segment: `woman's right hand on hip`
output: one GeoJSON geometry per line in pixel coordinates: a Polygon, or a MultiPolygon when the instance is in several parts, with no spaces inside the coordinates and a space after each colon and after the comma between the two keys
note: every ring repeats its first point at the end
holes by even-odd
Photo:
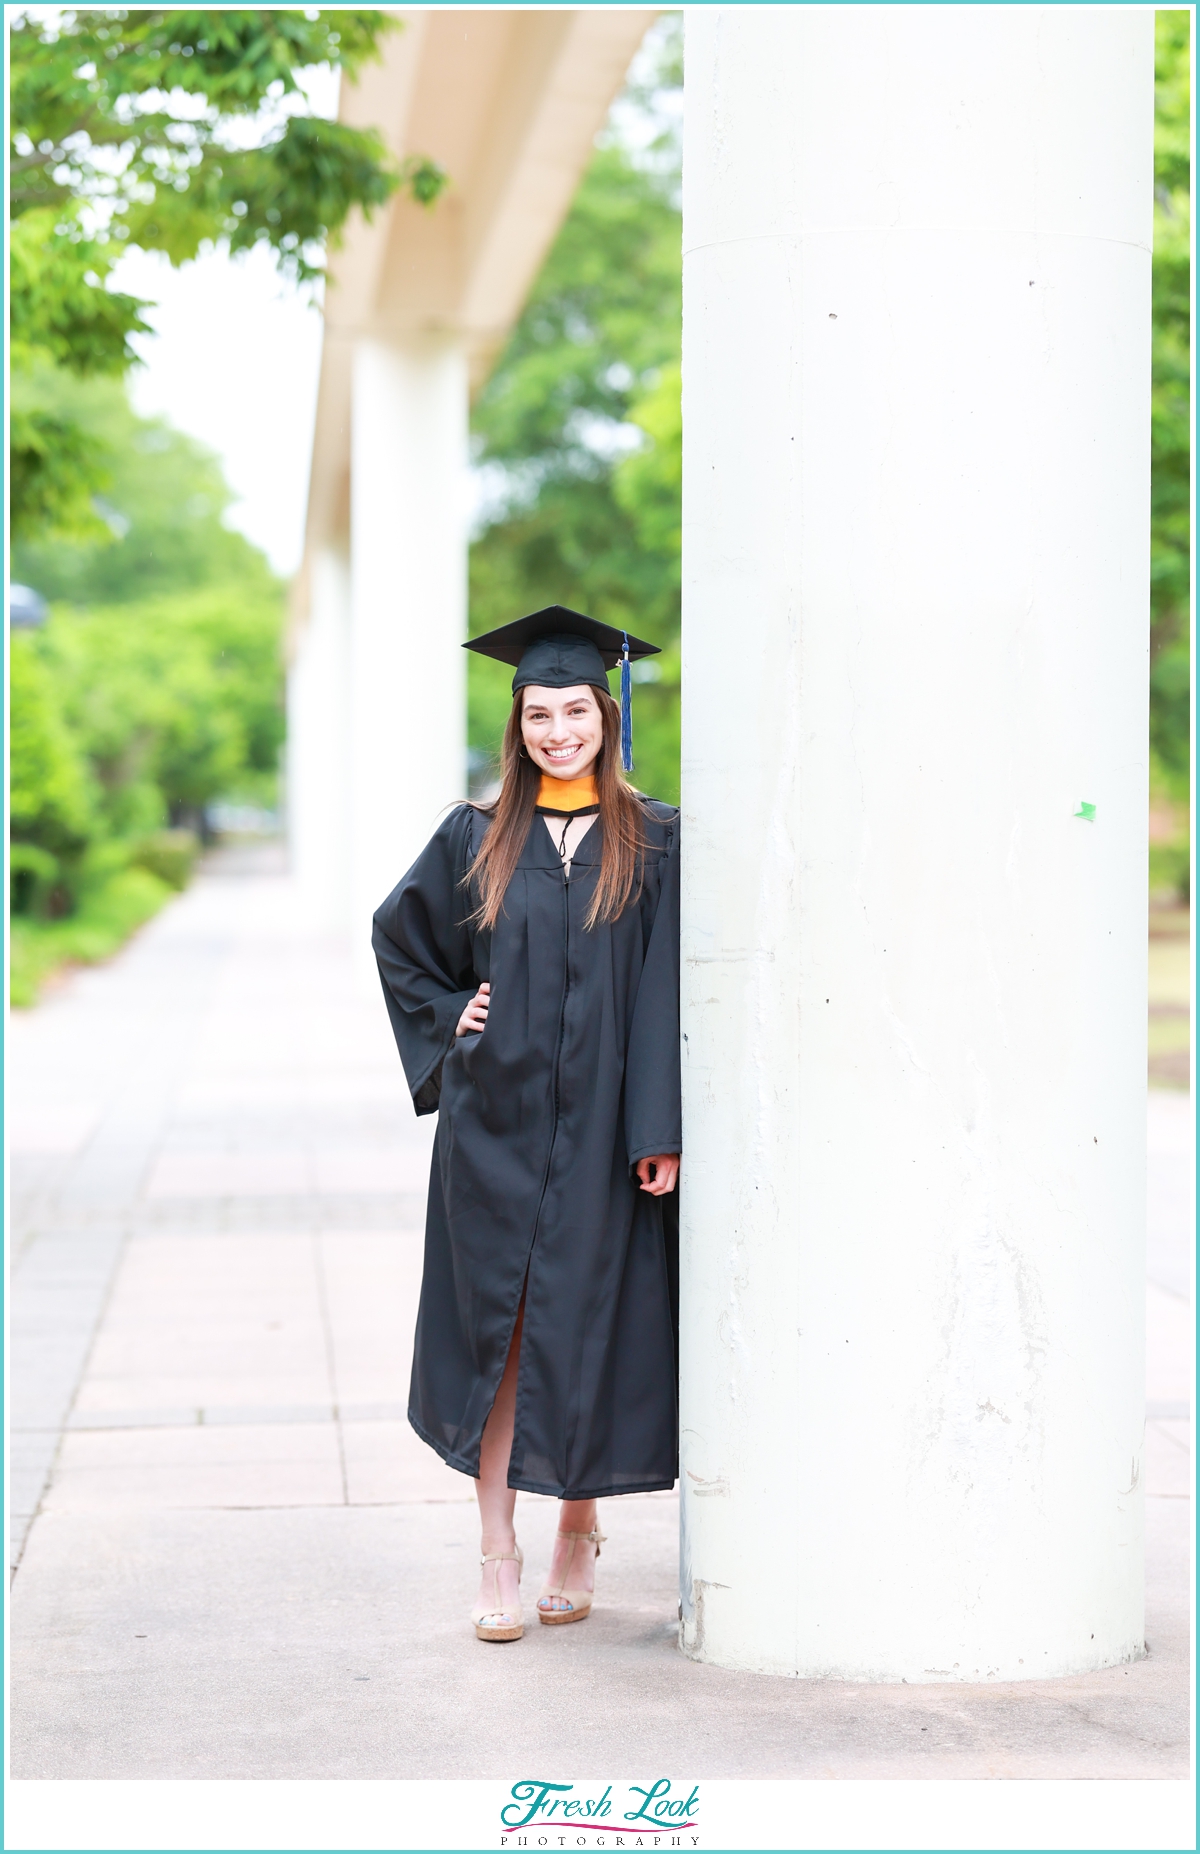
{"type": "Polygon", "coordinates": [[[475,995],[464,1009],[457,1026],[456,1035],[461,1036],[474,1032],[482,1032],[486,1025],[490,988],[489,982],[483,982],[475,995]]]}

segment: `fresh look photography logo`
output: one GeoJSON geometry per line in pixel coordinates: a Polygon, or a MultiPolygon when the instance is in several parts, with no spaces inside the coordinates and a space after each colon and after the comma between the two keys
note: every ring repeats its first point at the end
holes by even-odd
{"type": "Polygon", "coordinates": [[[699,1785],[680,1784],[661,1778],[644,1784],[585,1785],[526,1779],[513,1784],[500,1810],[500,1846],[507,1849],[602,1847],[614,1849],[699,1849],[699,1785]]]}

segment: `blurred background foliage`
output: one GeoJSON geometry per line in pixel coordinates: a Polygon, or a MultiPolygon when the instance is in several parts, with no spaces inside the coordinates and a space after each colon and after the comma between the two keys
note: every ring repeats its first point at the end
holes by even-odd
{"type": "Polygon", "coordinates": [[[186,880],[215,799],[272,806],[283,726],[282,589],[260,553],[223,521],[231,497],[215,458],[162,421],[135,417],[124,390],[151,305],[111,286],[113,265],[132,246],[164,253],[177,265],[216,243],[235,251],[267,245],[284,273],[313,281],[353,207],[370,212],[404,185],[425,205],[435,201],[445,176],[420,157],[394,167],[378,135],[312,115],[304,72],[325,63],[353,75],[401,22],[381,12],[350,9],[204,10],[152,8],[10,9],[10,498],[13,578],[51,602],[45,625],[13,635],[10,726],[12,999],[29,1003],[45,973],[62,960],[102,958],[186,880]]]}
{"type": "MultiPolygon", "coordinates": [[[[470,627],[472,636],[550,603],[564,603],[664,646],[663,655],[634,667],[634,782],[656,797],[677,802],[679,789],[679,632],[681,229],[680,196],[682,28],[676,13],[653,28],[507,346],[473,409],[473,446],[486,497],[470,556],[470,627]]],[[[469,734],[475,790],[494,779],[499,740],[511,705],[511,671],[470,653],[469,734]]]]}
{"type": "Polygon", "coordinates": [[[284,590],[257,549],[221,521],[231,497],[214,457],[160,420],[135,417],[118,382],[100,380],[71,386],[71,417],[101,438],[112,457],[96,533],[21,541],[13,547],[13,577],[52,600],[44,625],[12,632],[10,723],[12,982],[14,1003],[30,1002],[43,975],[62,960],[103,958],[185,881],[205,830],[206,808],[218,799],[273,806],[284,723],[282,641],[284,590]]]}
{"type": "Polygon", "coordinates": [[[1190,773],[1190,461],[1191,427],[1189,302],[1190,292],[1190,10],[1156,13],[1156,84],[1153,297],[1151,603],[1151,668],[1150,709],[1152,809],[1151,892],[1188,897],[1190,887],[1188,802],[1190,773]]]}

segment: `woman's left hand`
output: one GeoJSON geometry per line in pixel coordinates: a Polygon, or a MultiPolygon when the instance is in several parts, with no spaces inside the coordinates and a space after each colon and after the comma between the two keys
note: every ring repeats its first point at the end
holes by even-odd
{"type": "Polygon", "coordinates": [[[642,1190],[654,1195],[664,1195],[676,1189],[680,1163],[680,1154],[662,1154],[644,1158],[638,1161],[635,1168],[642,1190]]]}

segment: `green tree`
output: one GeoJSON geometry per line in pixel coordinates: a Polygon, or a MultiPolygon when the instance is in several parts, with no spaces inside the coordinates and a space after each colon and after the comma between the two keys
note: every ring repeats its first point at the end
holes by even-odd
{"type": "MultiPolygon", "coordinates": [[[[126,862],[144,836],[169,824],[191,824],[211,801],[251,790],[263,795],[272,780],[283,735],[280,588],[264,575],[257,585],[231,584],[88,611],[56,606],[42,632],[14,638],[12,696],[12,840],[59,859],[57,881],[64,897],[60,912],[79,899],[93,873],[86,854],[101,845],[124,846],[126,862]]],[[[25,890],[16,905],[33,905],[37,898],[25,890]]]]}
{"type": "Polygon", "coordinates": [[[1189,305],[1190,263],[1190,186],[1189,65],[1191,14],[1187,10],[1156,13],[1155,208],[1153,278],[1151,613],[1151,742],[1157,779],[1180,798],[1187,795],[1189,765],[1190,660],[1189,649],[1190,440],[1191,436],[1189,305]]]}
{"type": "Polygon", "coordinates": [[[445,177],[431,162],[416,159],[397,169],[376,132],[314,118],[301,83],[304,69],[327,62],[352,77],[398,22],[378,10],[209,10],[101,8],[16,10],[9,25],[10,88],[11,338],[15,380],[11,464],[13,533],[30,536],[52,529],[95,534],[91,497],[104,484],[107,451],[54,397],[48,378],[55,367],[81,377],[124,374],[135,358],[129,339],[146,331],[145,302],[108,287],[109,274],[124,248],[165,251],[175,265],[193,257],[209,241],[237,251],[267,244],[284,269],[303,279],[320,274],[323,253],[356,205],[369,214],[403,184],[426,204],[435,199],[445,177]]]}
{"type": "Polygon", "coordinates": [[[13,568],[54,600],[44,629],[14,637],[11,698],[13,903],[22,924],[23,996],[29,997],[43,942],[109,951],[170,892],[166,885],[142,880],[147,867],[179,886],[190,860],[185,838],[166,843],[157,835],[165,825],[192,824],[215,798],[240,797],[271,803],[283,730],[282,587],[251,543],[223,525],[231,495],[213,456],[161,420],[135,417],[118,381],[62,382],[87,428],[112,449],[114,461],[101,543],[61,537],[17,546],[13,568]]]}
{"type": "Polygon", "coordinates": [[[66,906],[68,873],[78,862],[93,835],[95,825],[93,784],[86,759],[63,711],[61,692],[38,646],[40,641],[26,632],[11,639],[9,756],[10,816],[14,843],[11,855],[13,899],[17,910],[39,913],[66,906]]]}
{"type": "Polygon", "coordinates": [[[630,418],[643,434],[643,445],[619,463],[614,478],[615,497],[630,518],[641,546],[660,561],[677,588],[680,580],[682,500],[682,448],[681,367],[677,361],[662,369],[654,387],[630,408],[630,418]]]}
{"type": "Polygon", "coordinates": [[[264,557],[244,536],[226,527],[223,518],[233,499],[216,458],[195,440],[173,429],[164,419],[139,417],[131,411],[122,382],[106,379],[79,381],[58,370],[43,383],[48,408],[74,420],[78,429],[109,459],[89,534],[54,535],[13,544],[13,578],[36,587],[48,600],[83,605],[106,605],[238,580],[244,586],[274,585],[264,557]]]}
{"type": "Polygon", "coordinates": [[[65,717],[91,764],[101,795],[98,808],[107,835],[126,836],[183,818],[233,790],[244,771],[272,771],[282,733],[278,691],[279,598],[274,587],[254,594],[224,587],[88,612],[55,611],[42,640],[46,661],[62,696],[65,717]]]}
{"type": "MultiPolygon", "coordinates": [[[[656,50],[640,84],[629,87],[615,115],[634,115],[641,133],[626,140],[611,130],[591,163],[512,336],[476,407],[473,423],[476,460],[497,487],[492,508],[471,550],[470,619],[473,635],[547,603],[564,602],[668,646],[663,657],[643,665],[635,702],[635,780],[668,800],[678,794],[678,667],[679,583],[678,515],[670,516],[671,474],[678,480],[678,431],[670,432],[670,395],[678,402],[681,278],[677,140],[669,131],[654,135],[655,109],[681,85],[679,18],[670,16],[655,32],[656,50]],[[629,470],[659,471],[658,526],[642,512],[629,470]]],[[[477,766],[494,757],[512,698],[502,667],[472,656],[469,669],[469,737],[477,766]]]]}

